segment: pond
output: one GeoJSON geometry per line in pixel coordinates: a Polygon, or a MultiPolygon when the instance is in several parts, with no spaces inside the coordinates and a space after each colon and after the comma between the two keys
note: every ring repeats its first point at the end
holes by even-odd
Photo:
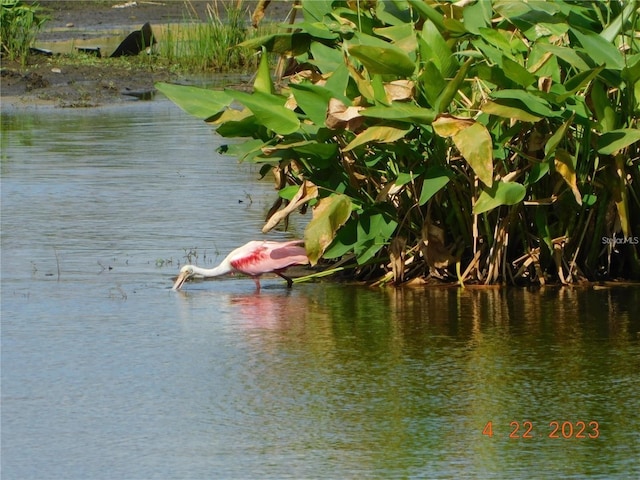
{"type": "MultiPolygon", "coordinates": [[[[171,291],[172,279],[187,259],[211,267],[234,247],[257,237],[274,196],[273,184],[259,179],[259,166],[242,164],[216,153],[221,141],[209,127],[164,101],[85,110],[38,108],[2,111],[2,477],[8,479],[415,478],[640,478],[640,287],[593,287],[557,289],[381,289],[324,282],[296,284],[290,291],[279,277],[266,278],[258,295],[251,279],[232,277],[188,284],[181,293],[171,291]]],[[[277,241],[302,236],[302,220],[267,236],[277,241]]]]}

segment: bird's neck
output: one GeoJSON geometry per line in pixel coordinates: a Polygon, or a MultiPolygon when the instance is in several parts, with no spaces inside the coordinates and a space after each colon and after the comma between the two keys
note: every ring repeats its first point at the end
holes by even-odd
{"type": "Polygon", "coordinates": [[[192,264],[192,268],[195,276],[206,277],[213,277],[223,275],[228,273],[232,271],[231,266],[227,262],[223,262],[223,263],[214,268],[209,269],[198,267],[192,264]]]}

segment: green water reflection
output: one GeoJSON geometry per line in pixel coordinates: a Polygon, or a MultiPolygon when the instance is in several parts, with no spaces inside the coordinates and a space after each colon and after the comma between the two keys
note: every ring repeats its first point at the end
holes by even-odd
{"type": "Polygon", "coordinates": [[[251,428],[260,433],[260,445],[271,452],[315,452],[336,462],[334,473],[352,472],[426,478],[470,478],[530,476],[537,478],[556,478],[560,475],[602,475],[607,478],[637,472],[640,448],[638,412],[639,323],[630,310],[639,302],[640,288],[613,289],[483,290],[434,289],[430,290],[375,290],[327,285],[304,297],[239,297],[231,302],[250,339],[251,360],[244,373],[242,397],[234,399],[238,406],[251,397],[251,428]],[[589,432],[598,438],[575,439],[580,422],[599,422],[589,432]],[[566,438],[551,438],[553,421],[565,424],[566,438]],[[522,438],[524,421],[532,422],[531,438],[522,438]],[[493,438],[481,434],[488,421],[493,424],[493,438]],[[518,438],[509,438],[515,427],[510,422],[519,422],[518,438]]]}

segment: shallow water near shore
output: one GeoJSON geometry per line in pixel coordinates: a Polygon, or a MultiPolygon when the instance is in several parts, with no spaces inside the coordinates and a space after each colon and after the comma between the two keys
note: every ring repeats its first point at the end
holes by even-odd
{"type": "MultiPolygon", "coordinates": [[[[266,278],[258,295],[250,279],[235,277],[187,284],[182,292],[170,291],[172,279],[187,259],[211,267],[235,247],[260,235],[264,217],[275,196],[272,183],[258,180],[259,166],[240,164],[215,152],[222,142],[206,124],[188,116],[167,101],[85,110],[40,108],[2,111],[2,244],[2,475],[4,479],[218,478],[640,478],[640,340],[640,287],[545,289],[375,289],[324,282],[297,284],[289,291],[280,278],[266,278]]],[[[290,232],[272,232],[267,238],[279,240],[303,236],[303,221],[293,221],[290,232]]]]}

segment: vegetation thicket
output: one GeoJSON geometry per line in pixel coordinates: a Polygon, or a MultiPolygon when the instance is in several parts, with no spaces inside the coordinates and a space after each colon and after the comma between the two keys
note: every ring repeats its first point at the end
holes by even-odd
{"type": "Polygon", "coordinates": [[[303,19],[293,29],[243,42],[242,46],[277,53],[289,58],[289,83],[277,90],[271,79],[267,56],[263,54],[251,93],[233,90],[215,91],[159,83],[158,88],[186,110],[214,124],[220,136],[246,138],[242,143],[230,142],[223,151],[242,160],[264,164],[262,173],[274,172],[280,195],[272,208],[264,231],[287,219],[292,211],[312,206],[313,216],[304,234],[310,260],[334,260],[334,270],[350,268],[355,278],[400,282],[430,277],[455,279],[459,282],[525,284],[566,283],[618,277],[640,279],[640,130],[640,48],[638,0],[598,2],[559,0],[551,2],[496,1],[361,1],[303,0],[299,4],[303,19]]]}
{"type": "MultiPolygon", "coordinates": [[[[248,11],[242,0],[231,2],[215,1],[207,4],[206,13],[206,18],[201,19],[196,13],[192,13],[182,24],[170,24],[166,25],[164,37],[158,44],[158,52],[159,56],[157,60],[179,65],[190,70],[241,71],[249,68],[254,69],[256,64],[254,50],[237,46],[257,33],[253,30],[248,28],[248,11]]],[[[187,1],[187,12],[195,12],[190,1],[187,1]]]]}
{"type": "Polygon", "coordinates": [[[42,26],[46,22],[47,18],[41,11],[40,7],[36,4],[29,5],[19,0],[1,0],[0,7],[0,38],[2,51],[2,55],[6,55],[10,61],[19,60],[24,64],[28,56],[29,50],[42,26]]]}

